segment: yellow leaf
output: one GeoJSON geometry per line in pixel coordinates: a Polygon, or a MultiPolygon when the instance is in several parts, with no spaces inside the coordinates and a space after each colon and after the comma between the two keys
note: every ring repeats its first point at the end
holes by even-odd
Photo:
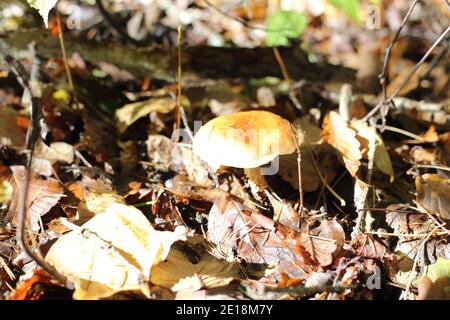
{"type": "Polygon", "coordinates": [[[173,232],[161,232],[154,229],[141,211],[133,207],[113,202],[104,212],[99,213],[82,226],[79,230],[72,231],[59,238],[49,251],[46,257],[46,261],[53,265],[58,271],[66,276],[75,285],[74,299],[97,299],[110,296],[118,291],[129,290],[138,290],[148,296],[149,292],[148,283],[151,267],[166,258],[173,242],[186,239],[184,227],[179,227],[173,232]]]}
{"type": "Polygon", "coordinates": [[[11,184],[7,181],[6,180],[2,180],[1,182],[0,180],[0,203],[3,203],[11,199],[12,198],[13,188],[11,184]]]}
{"type": "Polygon", "coordinates": [[[351,129],[346,121],[336,112],[332,111],[325,116],[322,127],[322,137],[324,141],[328,143],[339,151],[343,158],[345,166],[352,176],[355,177],[361,163],[360,162],[362,155],[360,151],[360,143],[356,137],[355,131],[351,129]]]}
{"type": "Polygon", "coordinates": [[[139,119],[153,112],[158,112],[166,114],[170,112],[174,109],[175,105],[175,100],[167,96],[162,98],[152,98],[148,100],[129,104],[126,105],[117,110],[115,115],[116,117],[118,130],[122,133],[132,124],[139,119]]]}
{"type": "Polygon", "coordinates": [[[183,251],[178,248],[173,248],[170,252],[166,260],[154,266],[151,273],[151,283],[168,288],[174,291],[188,290],[195,291],[202,289],[210,289],[225,286],[235,279],[239,279],[239,274],[235,264],[226,261],[222,261],[216,258],[207,252],[202,253],[199,261],[195,264],[191,262],[183,251]]]}
{"type": "Polygon", "coordinates": [[[382,172],[390,176],[392,182],[394,178],[394,173],[392,164],[389,155],[382,139],[377,133],[375,128],[368,126],[366,122],[361,120],[352,120],[351,123],[352,128],[356,130],[357,134],[357,138],[361,145],[361,149],[363,152],[363,157],[369,160],[373,160],[374,165],[382,172]]]}

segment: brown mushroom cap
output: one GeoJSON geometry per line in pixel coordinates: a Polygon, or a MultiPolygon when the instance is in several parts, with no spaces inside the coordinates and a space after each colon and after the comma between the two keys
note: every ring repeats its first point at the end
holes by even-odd
{"type": "Polygon", "coordinates": [[[213,170],[217,170],[221,165],[239,168],[256,168],[271,161],[280,155],[293,153],[296,149],[296,145],[290,123],[281,117],[273,113],[265,111],[246,111],[218,117],[210,121],[200,128],[194,137],[193,146],[193,152],[209,165],[213,170]]]}

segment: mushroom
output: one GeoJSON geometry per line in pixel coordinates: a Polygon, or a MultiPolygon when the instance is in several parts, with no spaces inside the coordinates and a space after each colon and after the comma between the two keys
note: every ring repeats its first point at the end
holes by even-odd
{"type": "Polygon", "coordinates": [[[244,111],[218,117],[208,122],[195,134],[193,142],[193,152],[209,165],[214,172],[222,166],[226,166],[240,168],[244,168],[247,178],[261,187],[267,187],[267,183],[262,176],[259,167],[270,162],[280,155],[291,154],[296,150],[297,146],[290,122],[279,116],[273,113],[265,111],[244,111]]]}

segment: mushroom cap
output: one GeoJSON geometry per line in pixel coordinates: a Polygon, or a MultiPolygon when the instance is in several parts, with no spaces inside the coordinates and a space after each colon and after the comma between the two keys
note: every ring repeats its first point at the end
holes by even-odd
{"type": "Polygon", "coordinates": [[[195,135],[193,143],[193,152],[209,165],[213,170],[217,170],[221,165],[239,168],[256,168],[271,161],[280,155],[293,153],[296,149],[296,144],[291,127],[290,123],[281,117],[273,113],[265,111],[244,111],[218,117],[208,122],[203,126],[199,130],[195,135]]]}

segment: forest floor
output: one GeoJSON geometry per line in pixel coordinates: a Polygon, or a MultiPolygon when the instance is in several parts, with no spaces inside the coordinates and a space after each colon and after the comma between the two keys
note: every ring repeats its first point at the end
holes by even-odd
{"type": "MultiPolygon", "coordinates": [[[[233,1],[211,0],[143,1],[59,1],[56,9],[41,15],[22,0],[10,0],[0,3],[0,300],[79,299],[337,299],[450,299],[450,125],[449,34],[450,8],[445,1],[358,1],[233,1]],[[201,126],[215,118],[249,110],[268,111],[290,121],[297,143],[295,152],[276,158],[278,169],[275,174],[254,177],[245,169],[226,166],[214,169],[192,149],[192,138],[201,126]]],[[[216,153],[222,146],[203,146],[207,152],[216,153]]],[[[245,153],[232,155],[244,163],[245,153]]]]}

